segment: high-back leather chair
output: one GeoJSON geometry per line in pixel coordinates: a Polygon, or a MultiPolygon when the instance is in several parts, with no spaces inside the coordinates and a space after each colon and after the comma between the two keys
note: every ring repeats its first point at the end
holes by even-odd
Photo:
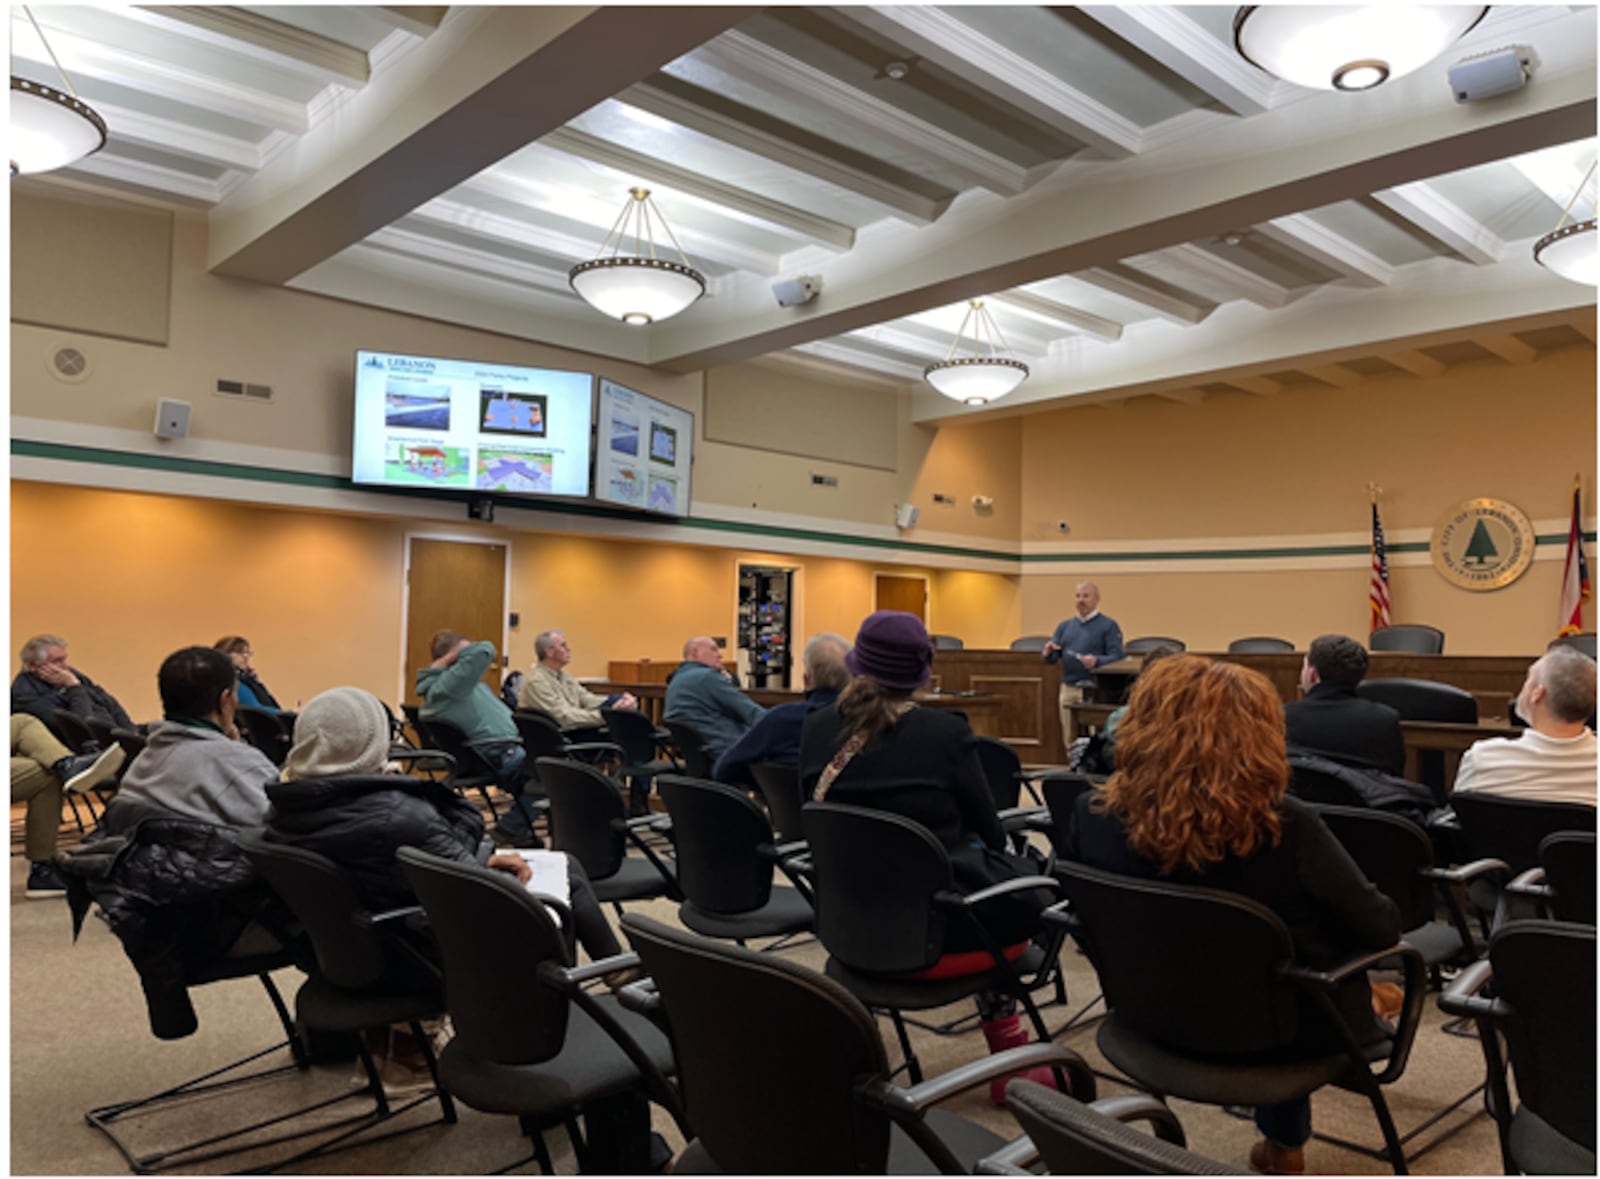
{"type": "Polygon", "coordinates": [[[943,634],[934,634],[930,637],[936,650],[964,650],[964,642],[960,637],[943,634]]]}
{"type": "Polygon", "coordinates": [[[1590,631],[1561,637],[1550,642],[1547,649],[1554,649],[1558,647],[1568,647],[1578,651],[1592,660],[1597,659],[1596,631],[1590,631]]]}
{"type": "Polygon", "coordinates": [[[1025,635],[1013,639],[1009,646],[1010,651],[1040,652],[1050,640],[1050,635],[1025,635]]]}
{"type": "Polygon", "coordinates": [[[1445,636],[1443,630],[1423,624],[1397,624],[1375,630],[1369,636],[1369,649],[1373,651],[1438,655],[1443,653],[1445,636]]]}
{"type": "Polygon", "coordinates": [[[1139,654],[1146,653],[1156,648],[1166,646],[1176,647],[1180,652],[1187,650],[1186,645],[1183,641],[1175,638],[1156,636],[1144,636],[1128,640],[1124,643],[1124,651],[1128,654],[1139,654]]]}
{"type": "Polygon", "coordinates": [[[1254,653],[1292,653],[1295,649],[1293,642],[1279,638],[1262,636],[1234,639],[1228,644],[1227,652],[1231,654],[1254,653]]]}

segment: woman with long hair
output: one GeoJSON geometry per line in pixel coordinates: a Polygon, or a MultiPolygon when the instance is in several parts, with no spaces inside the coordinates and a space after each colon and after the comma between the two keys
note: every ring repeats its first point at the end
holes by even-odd
{"type": "Polygon", "coordinates": [[[252,663],[253,652],[249,640],[242,636],[230,635],[220,639],[213,645],[215,649],[230,657],[238,674],[237,700],[240,705],[275,713],[283,711],[280,705],[261,680],[252,663]]]}
{"type": "MultiPolygon", "coordinates": [[[[1288,926],[1299,963],[1318,968],[1333,966],[1357,953],[1393,946],[1400,934],[1398,911],[1366,878],[1311,808],[1286,794],[1289,776],[1281,700],[1265,676],[1234,664],[1178,654],[1139,676],[1117,736],[1117,770],[1100,790],[1079,799],[1068,843],[1069,859],[1121,874],[1221,889],[1243,895],[1270,907],[1288,926]]],[[[1264,1137],[1250,1153],[1253,1167],[1271,1173],[1303,1173],[1303,1146],[1311,1134],[1310,1098],[1256,1109],[1256,1122],[1264,1137]]],[[[1356,977],[1338,993],[1339,1008],[1359,1040],[1373,1040],[1387,1033],[1373,1017],[1366,980],[1356,977]]]]}
{"type": "MultiPolygon", "coordinates": [[[[928,682],[935,649],[921,621],[907,612],[877,611],[863,622],[845,662],[854,677],[834,704],[807,714],[802,735],[800,770],[806,797],[899,814],[926,827],[948,852],[956,884],[964,893],[1038,871],[1027,859],[1006,854],[1006,841],[968,723],[956,713],[918,706],[913,693],[928,682]]],[[[1039,912],[1055,898],[1045,889],[1029,889],[977,906],[976,917],[1011,959],[1021,954],[1040,927],[1039,912]]],[[[982,933],[961,920],[948,923],[940,961],[919,977],[951,977],[994,969],[982,933]]],[[[981,1025],[991,1052],[1028,1043],[1028,1035],[1009,997],[985,994],[978,997],[981,1025]]],[[[1052,1085],[1050,1071],[1040,1068],[1021,1075],[1052,1085]]],[[[1002,1105],[1006,1077],[992,1084],[991,1096],[1002,1105]]]]}

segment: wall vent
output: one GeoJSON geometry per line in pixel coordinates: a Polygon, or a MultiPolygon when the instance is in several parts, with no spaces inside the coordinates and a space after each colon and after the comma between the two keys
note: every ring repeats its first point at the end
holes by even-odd
{"type": "Polygon", "coordinates": [[[89,376],[91,369],[90,359],[87,354],[75,346],[63,345],[54,350],[48,360],[47,369],[53,377],[62,382],[72,384],[82,383],[89,376]]]}
{"type": "Polygon", "coordinates": [[[815,473],[811,473],[811,484],[815,486],[837,487],[839,482],[836,476],[815,473]]]}
{"type": "Polygon", "coordinates": [[[272,386],[222,379],[217,379],[216,384],[216,392],[219,396],[246,398],[261,401],[271,401],[273,394],[272,386]]]}

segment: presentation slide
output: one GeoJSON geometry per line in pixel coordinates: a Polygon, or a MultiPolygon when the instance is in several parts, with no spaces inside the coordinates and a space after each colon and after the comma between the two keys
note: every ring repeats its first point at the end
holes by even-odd
{"type": "Polygon", "coordinates": [[[356,483],[574,497],[588,497],[592,427],[592,374],[365,351],[357,352],[352,480],[356,483]]]}
{"type": "Polygon", "coordinates": [[[598,385],[595,497],[600,500],[644,511],[680,516],[688,515],[694,420],[691,413],[601,377],[598,385]]]}

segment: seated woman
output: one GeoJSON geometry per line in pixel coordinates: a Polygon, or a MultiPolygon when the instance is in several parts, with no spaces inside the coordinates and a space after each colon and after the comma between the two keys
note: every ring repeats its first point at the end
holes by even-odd
{"type": "MultiPolygon", "coordinates": [[[[967,721],[955,713],[916,706],[911,694],[928,682],[935,649],[921,621],[908,613],[879,610],[864,621],[844,662],[855,677],[834,704],[807,714],[802,735],[800,770],[806,797],[899,814],[926,827],[947,849],[957,885],[966,893],[1039,870],[1026,859],[1005,854],[1006,841],[967,721]]],[[[1039,912],[1054,899],[1046,889],[1032,889],[995,899],[977,909],[979,920],[1010,958],[1020,955],[1040,926],[1039,912]]],[[[949,977],[993,968],[982,934],[965,922],[949,922],[941,960],[923,977],[949,977]]],[[[1029,1042],[1011,997],[986,993],[977,999],[987,1045],[995,1052],[1029,1042]]],[[[1050,1071],[1041,1067],[1022,1075],[1052,1085],[1050,1071]]],[[[1006,1077],[992,1083],[991,1096],[1002,1105],[1006,1077]]]]}
{"type": "MultiPolygon", "coordinates": [[[[1272,909],[1288,926],[1300,964],[1329,968],[1359,953],[1392,946],[1401,934],[1397,907],[1369,882],[1312,809],[1286,793],[1289,778],[1281,700],[1268,679],[1238,665],[1177,654],[1140,674],[1118,733],[1116,770],[1103,789],[1080,797],[1066,848],[1068,858],[1111,872],[1220,889],[1243,895],[1272,909]]],[[[1304,1144],[1311,1135],[1310,1097],[1256,1109],[1256,1122],[1265,1138],[1251,1150],[1251,1166],[1268,1173],[1303,1174],[1304,1144]]],[[[1360,977],[1350,980],[1338,995],[1339,1009],[1360,1041],[1369,1042],[1388,1034],[1374,1019],[1368,984],[1360,977]]]]}
{"type": "Polygon", "coordinates": [[[238,672],[237,701],[239,705],[275,713],[283,711],[277,701],[259,678],[251,662],[253,653],[250,642],[240,635],[222,637],[213,645],[215,649],[229,656],[238,672]]]}

